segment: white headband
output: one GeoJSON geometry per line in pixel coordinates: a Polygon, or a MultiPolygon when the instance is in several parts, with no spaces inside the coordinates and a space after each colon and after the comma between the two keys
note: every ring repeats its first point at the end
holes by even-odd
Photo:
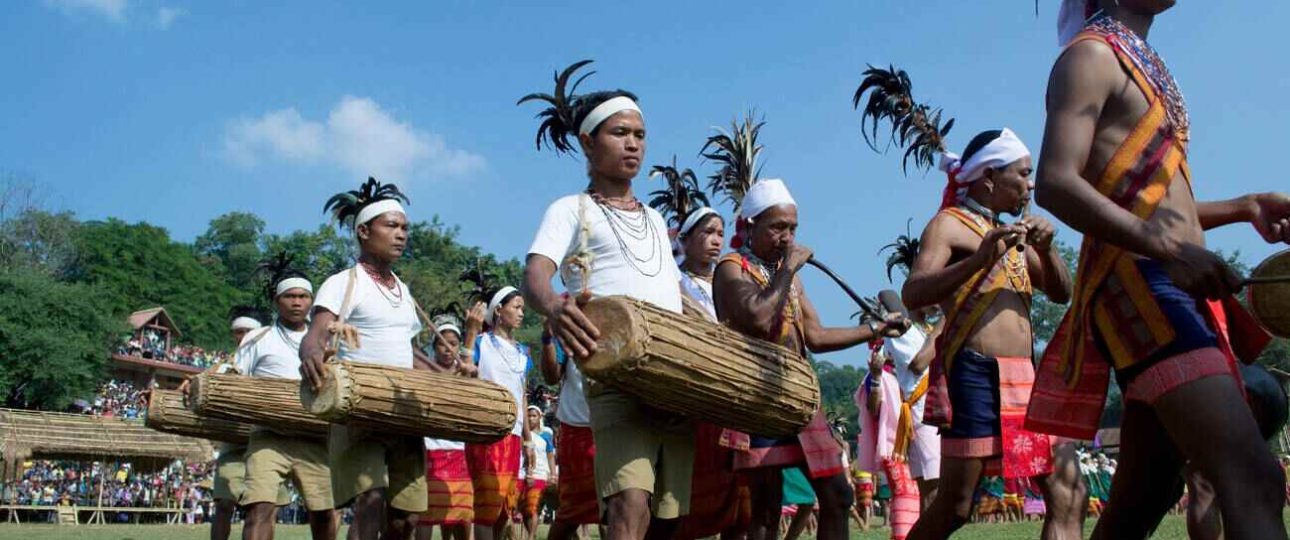
{"type": "Polygon", "coordinates": [[[510,294],[518,292],[518,289],[508,286],[503,288],[493,295],[488,305],[485,316],[485,320],[493,325],[497,309],[501,306],[501,302],[510,294]]]}
{"type": "Polygon", "coordinates": [[[949,173],[957,185],[965,186],[974,182],[982,177],[986,169],[1003,167],[1032,154],[1021,140],[1009,128],[1003,128],[1000,135],[964,161],[956,154],[946,152],[941,154],[939,166],[940,170],[949,173]]]}
{"type": "Polygon", "coordinates": [[[440,338],[440,334],[445,331],[450,330],[456,333],[460,336],[463,334],[459,327],[455,324],[451,322],[446,322],[436,326],[435,331],[436,335],[435,338],[436,342],[440,338]]]}
{"type": "Polygon", "coordinates": [[[297,288],[303,289],[311,296],[313,292],[311,284],[307,279],[300,277],[293,277],[282,280],[276,285],[274,295],[275,299],[289,290],[297,288]]]}
{"type": "Polygon", "coordinates": [[[397,199],[384,199],[372,203],[363,208],[357,215],[352,225],[356,228],[358,226],[366,223],[379,216],[388,212],[398,212],[406,214],[404,209],[397,199]]]}
{"type": "Polygon", "coordinates": [[[678,238],[686,235],[701,221],[707,216],[718,214],[715,210],[710,207],[703,207],[689,214],[678,230],[678,238]]]}
{"type": "Polygon", "coordinates": [[[781,179],[762,179],[753,184],[744,197],[740,211],[740,216],[746,219],[753,219],[771,207],[781,205],[798,206],[781,179]]]}
{"type": "Polygon", "coordinates": [[[253,318],[245,316],[239,316],[231,321],[231,330],[253,330],[263,327],[262,323],[253,318]]]}
{"type": "Polygon", "coordinates": [[[594,108],[588,114],[581,123],[579,129],[579,134],[588,134],[603,122],[618,112],[627,111],[635,111],[643,116],[639,107],[635,101],[628,97],[624,96],[619,96],[607,100],[594,108]]]}

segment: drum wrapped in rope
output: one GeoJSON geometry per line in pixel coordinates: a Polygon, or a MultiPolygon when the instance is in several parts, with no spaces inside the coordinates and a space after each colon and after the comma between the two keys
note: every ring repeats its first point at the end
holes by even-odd
{"type": "Polygon", "coordinates": [[[579,367],[586,376],[640,398],[646,404],[729,428],[765,436],[789,436],[797,433],[809,423],[820,404],[820,392],[816,375],[806,359],[784,347],[765,341],[751,338],[702,318],[677,314],[640,301],[620,296],[593,298],[582,310],[600,331],[597,353],[588,359],[578,359],[579,367]]]}
{"type": "Polygon", "coordinates": [[[252,426],[243,423],[200,416],[185,407],[183,394],[177,390],[158,389],[151,389],[146,416],[145,425],[157,431],[174,434],[236,444],[247,444],[252,426]]]}
{"type": "MultiPolygon", "coordinates": [[[[1270,333],[1285,338],[1290,336],[1290,281],[1255,282],[1248,287],[1247,295],[1252,312],[1270,333]]],[[[1251,275],[1251,280],[1272,279],[1281,276],[1290,276],[1290,250],[1284,250],[1270,257],[1258,265],[1251,275]]]]}
{"type": "Polygon", "coordinates": [[[306,411],[301,405],[299,398],[299,382],[295,380],[269,377],[252,377],[234,374],[218,374],[207,371],[191,378],[188,404],[191,410],[201,416],[237,421],[266,427],[279,434],[316,438],[325,438],[329,430],[329,423],[306,411]]]}
{"type": "Polygon", "coordinates": [[[509,391],[496,383],[429,371],[408,369],[366,363],[328,362],[322,389],[316,393],[306,384],[299,385],[299,400],[308,411],[329,421],[380,433],[414,435],[477,443],[495,442],[511,432],[517,416],[515,400],[509,391]]]}

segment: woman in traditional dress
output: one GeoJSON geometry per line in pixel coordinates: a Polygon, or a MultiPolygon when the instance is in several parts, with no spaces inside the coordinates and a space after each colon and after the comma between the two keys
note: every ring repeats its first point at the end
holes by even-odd
{"type": "MultiPolygon", "coordinates": [[[[529,430],[523,415],[517,415],[511,433],[493,444],[472,443],[466,445],[466,455],[474,487],[474,531],[477,540],[490,540],[501,537],[518,502],[521,491],[519,476],[522,450],[527,458],[528,473],[532,473],[532,445],[528,442],[529,430]]],[[[526,377],[533,364],[527,346],[518,342],[514,334],[523,322],[524,300],[517,288],[506,286],[490,294],[484,318],[489,330],[476,338],[473,346],[474,358],[479,378],[499,384],[512,393],[518,411],[525,411],[527,407],[526,377]]]]}

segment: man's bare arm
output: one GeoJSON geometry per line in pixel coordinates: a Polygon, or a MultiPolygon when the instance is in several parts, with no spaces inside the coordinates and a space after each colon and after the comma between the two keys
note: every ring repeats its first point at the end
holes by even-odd
{"type": "Polygon", "coordinates": [[[732,262],[725,262],[718,265],[714,277],[714,301],[717,306],[717,310],[723,321],[728,321],[737,329],[745,330],[761,336],[769,336],[774,330],[774,321],[785,305],[795,272],[783,271],[777,273],[770,286],[764,289],[744,277],[740,266],[732,262]]]}
{"type": "MultiPolygon", "coordinates": [[[[943,215],[933,218],[921,238],[921,248],[910,275],[902,289],[902,299],[910,310],[940,303],[949,298],[983,267],[996,261],[1002,250],[980,248],[971,256],[952,264],[948,264],[953,253],[951,238],[958,223],[953,217],[943,215]]],[[[1003,243],[1004,247],[1013,245],[1020,240],[1019,228],[1011,225],[998,227],[988,232],[980,246],[987,246],[1003,243]]]]}
{"type": "Polygon", "coordinates": [[[556,264],[545,256],[530,254],[527,259],[524,274],[523,294],[527,303],[550,321],[567,352],[582,358],[587,358],[594,354],[597,348],[596,342],[600,333],[576,304],[576,299],[571,296],[564,298],[553,289],[551,282],[557,269],[556,264]]]}
{"type": "Polygon", "coordinates": [[[1168,261],[1176,247],[1168,245],[1170,240],[1157,225],[1141,219],[1102,195],[1082,175],[1090,155],[1099,120],[1106,104],[1117,87],[1127,83],[1113,51],[1102,43],[1087,41],[1074,45],[1059,58],[1051,73],[1048,90],[1046,127],[1037,173],[1035,201],[1065,223],[1082,233],[1139,254],[1168,261]]]}
{"type": "MultiPolygon", "coordinates": [[[[804,335],[806,348],[813,353],[825,353],[848,348],[871,340],[876,337],[873,331],[867,326],[826,328],[821,324],[818,313],[804,292],[799,295],[802,310],[804,335]]],[[[886,327],[885,323],[879,322],[878,331],[882,332],[886,327]]]]}

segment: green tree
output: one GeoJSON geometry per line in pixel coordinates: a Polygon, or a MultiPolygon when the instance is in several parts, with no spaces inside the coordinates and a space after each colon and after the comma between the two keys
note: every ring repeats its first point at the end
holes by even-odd
{"type": "Polygon", "coordinates": [[[231,212],[212,219],[207,231],[195,239],[193,250],[201,257],[204,263],[218,269],[230,285],[242,289],[253,289],[256,285],[255,267],[263,257],[260,241],[265,224],[258,216],[243,212],[231,212]]]}
{"type": "Polygon", "coordinates": [[[812,362],[820,382],[822,407],[829,416],[837,416],[844,420],[849,435],[859,434],[858,416],[859,412],[853,397],[865,375],[866,372],[849,365],[839,366],[827,361],[812,362]]]}
{"type": "Polygon", "coordinates": [[[0,269],[26,269],[39,272],[58,278],[64,277],[75,260],[76,254],[73,238],[80,225],[71,213],[65,212],[56,214],[37,209],[29,209],[14,217],[0,222],[0,269]]]}
{"type": "Polygon", "coordinates": [[[166,307],[184,334],[182,340],[210,349],[229,349],[226,315],[230,307],[250,300],[255,289],[239,289],[227,284],[218,271],[201,263],[188,245],[172,241],[164,229],[146,224],[128,224],[115,218],[101,222],[85,222],[77,231],[76,246],[79,256],[68,275],[71,280],[98,286],[107,293],[110,312],[120,317],[132,311],[158,305],[166,307]]]}
{"type": "Polygon", "coordinates": [[[53,277],[30,269],[0,270],[0,393],[6,406],[28,409],[63,410],[75,399],[91,396],[104,375],[106,362],[117,340],[126,330],[123,319],[114,316],[106,294],[94,286],[56,281],[53,277]]]}
{"type": "MultiPolygon", "coordinates": [[[[1040,291],[1036,291],[1032,301],[1031,312],[1032,330],[1036,344],[1047,344],[1052,338],[1062,318],[1067,311],[1068,305],[1053,302],[1040,291]]],[[[1062,242],[1058,241],[1054,245],[1067,267],[1073,280],[1075,275],[1078,257],[1077,250],[1062,242]]],[[[1042,347],[1038,350],[1042,352],[1042,347]]]]}

